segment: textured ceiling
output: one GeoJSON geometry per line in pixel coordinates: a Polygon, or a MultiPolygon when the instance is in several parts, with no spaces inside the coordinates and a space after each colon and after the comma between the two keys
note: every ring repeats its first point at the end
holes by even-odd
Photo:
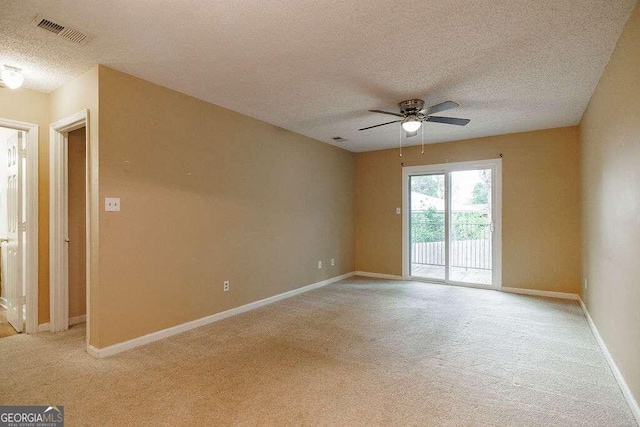
{"type": "MultiPolygon", "coordinates": [[[[24,68],[27,88],[49,92],[96,64],[100,63],[282,127],[357,152],[398,146],[400,133],[398,124],[361,132],[356,129],[394,119],[387,116],[366,112],[370,109],[396,109],[397,102],[419,96],[429,105],[448,100],[457,101],[462,107],[440,114],[472,119],[466,128],[433,123],[425,124],[425,142],[438,142],[578,124],[578,123],[636,0],[442,0],[438,1],[234,0],[163,0],[61,1],[1,0],[0,5],[0,63],[24,68]],[[76,45],[29,24],[37,14],[89,33],[94,38],[85,46],[76,45]],[[336,144],[330,138],[342,136],[350,141],[336,144]]],[[[403,143],[420,144],[419,136],[403,143]]]]}

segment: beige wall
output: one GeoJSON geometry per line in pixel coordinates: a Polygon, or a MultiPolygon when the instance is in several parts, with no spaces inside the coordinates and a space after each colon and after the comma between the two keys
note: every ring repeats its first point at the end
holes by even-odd
{"type": "MultiPolygon", "coordinates": [[[[89,110],[90,205],[93,231],[90,250],[95,254],[91,268],[91,344],[101,347],[231,308],[353,270],[353,154],[103,67],[99,65],[48,95],[28,90],[0,90],[0,117],[39,124],[39,153],[39,324],[49,321],[49,124],[82,110],[89,110]],[[123,212],[102,217],[103,197],[122,197],[123,212]],[[100,78],[100,106],[105,108],[106,123],[99,128],[98,91],[100,78]],[[99,129],[105,133],[107,144],[98,157],[99,129]],[[221,293],[221,281],[231,280],[232,290],[226,294],[221,293]],[[102,251],[98,252],[98,232],[105,231],[102,251]],[[323,270],[317,270],[317,260],[325,262],[323,270]],[[99,328],[101,319],[108,323],[104,331],[99,328]],[[98,165],[102,184],[98,194],[98,165]],[[330,266],[330,258],[336,258],[336,266],[330,266]]],[[[80,315],[85,304],[70,301],[70,316],[80,315]]],[[[85,297],[75,293],[71,282],[71,298],[81,302],[85,297]]]]}
{"type": "Polygon", "coordinates": [[[353,154],[348,152],[110,69],[100,66],[99,80],[100,138],[100,197],[121,197],[121,213],[100,213],[100,235],[99,310],[92,313],[92,323],[98,316],[101,327],[92,344],[103,347],[353,271],[353,154]],[[221,283],[230,279],[231,291],[223,293],[221,283]],[[325,267],[318,271],[317,260],[323,260],[325,267]],[[336,266],[330,266],[330,258],[336,258],[336,266]]]}
{"type": "Polygon", "coordinates": [[[68,230],[69,242],[68,246],[69,272],[69,318],[75,317],[86,314],[86,134],[86,128],[84,127],[68,133],[68,230]]]}
{"type": "Polygon", "coordinates": [[[49,131],[48,108],[48,95],[38,92],[25,89],[12,90],[8,89],[0,89],[0,117],[8,119],[37,124],[39,128],[38,148],[38,200],[39,206],[38,219],[39,223],[38,238],[39,259],[38,274],[38,299],[39,323],[46,323],[49,319],[49,278],[48,247],[49,241],[48,237],[49,187],[49,153],[48,149],[49,131]]]}
{"type": "Polygon", "coordinates": [[[636,399],[640,399],[640,26],[640,6],[636,6],[598,85],[580,125],[581,139],[584,276],[588,281],[588,288],[583,291],[583,298],[600,333],[636,399]]]}
{"type": "Polygon", "coordinates": [[[580,223],[578,133],[577,128],[571,127],[469,140],[426,145],[424,155],[420,155],[420,147],[405,148],[401,159],[397,149],[360,153],[356,157],[356,196],[355,200],[356,218],[356,270],[360,271],[398,275],[402,275],[402,216],[395,213],[395,208],[402,206],[402,162],[408,166],[497,158],[503,152],[503,286],[572,293],[578,292],[580,280],[580,223]]]}

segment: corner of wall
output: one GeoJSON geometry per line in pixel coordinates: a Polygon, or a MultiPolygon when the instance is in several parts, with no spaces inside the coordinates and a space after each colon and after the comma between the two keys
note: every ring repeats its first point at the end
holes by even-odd
{"type": "Polygon", "coordinates": [[[640,113],[640,89],[637,71],[640,67],[640,51],[636,48],[640,42],[640,6],[636,3],[607,64],[597,84],[579,125],[581,182],[582,248],[582,281],[580,293],[593,328],[619,380],[632,409],[640,423],[640,411],[635,400],[640,394],[640,342],[637,338],[640,333],[637,317],[637,308],[640,303],[637,290],[640,267],[636,260],[640,257],[637,243],[640,239],[640,231],[636,225],[640,214],[637,203],[630,202],[640,190],[640,173],[636,165],[640,162],[637,137],[640,132],[640,123],[637,118],[640,113]],[[589,286],[584,288],[585,279],[589,286]]]}

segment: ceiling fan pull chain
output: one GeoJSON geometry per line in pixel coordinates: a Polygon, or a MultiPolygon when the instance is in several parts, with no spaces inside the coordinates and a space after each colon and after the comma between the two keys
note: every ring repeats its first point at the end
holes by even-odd
{"type": "Polygon", "coordinates": [[[422,151],[421,153],[423,156],[424,152],[424,126],[421,126],[421,135],[422,151]]]}
{"type": "Polygon", "coordinates": [[[402,132],[403,130],[401,126],[400,129],[400,157],[404,157],[402,155],[402,132]]]}

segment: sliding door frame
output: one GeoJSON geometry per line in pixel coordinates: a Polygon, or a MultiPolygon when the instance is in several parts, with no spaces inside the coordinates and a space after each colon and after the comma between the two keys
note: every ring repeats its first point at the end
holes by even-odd
{"type": "Polygon", "coordinates": [[[429,165],[411,166],[403,167],[402,184],[402,210],[403,214],[402,235],[402,259],[403,279],[408,280],[416,280],[460,286],[485,288],[500,290],[502,286],[502,158],[462,162],[429,165]],[[451,182],[451,172],[479,169],[492,169],[492,184],[491,188],[492,196],[493,239],[492,250],[492,285],[486,285],[449,281],[449,275],[450,254],[449,239],[451,196],[450,186],[451,182]],[[444,174],[445,178],[445,201],[446,205],[445,224],[445,235],[446,245],[445,258],[445,280],[429,279],[411,276],[410,271],[411,254],[409,249],[410,241],[410,213],[411,208],[410,199],[411,195],[409,181],[411,176],[429,175],[444,174]]]}

